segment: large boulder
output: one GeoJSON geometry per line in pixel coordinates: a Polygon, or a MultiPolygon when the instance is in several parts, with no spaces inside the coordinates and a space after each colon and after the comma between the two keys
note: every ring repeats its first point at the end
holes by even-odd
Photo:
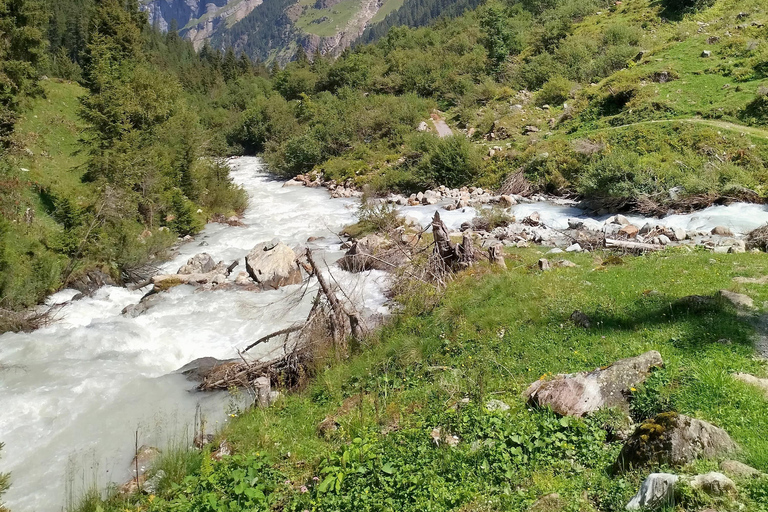
{"type": "Polygon", "coordinates": [[[679,479],[677,475],[665,473],[651,473],[643,482],[639,490],[626,506],[626,510],[652,510],[673,504],[675,487],[679,479]]]}
{"type": "Polygon", "coordinates": [[[557,375],[553,380],[539,380],[530,385],[524,395],[533,405],[550,407],[555,412],[562,415],[582,416],[606,407],[618,407],[628,410],[628,397],[630,390],[645,381],[653,369],[663,366],[661,355],[656,351],[649,351],[639,356],[620,360],[605,368],[599,368],[594,371],[563,375],[557,375]]]}
{"type": "Polygon", "coordinates": [[[205,274],[213,271],[216,267],[216,263],[212,257],[212,256],[206,253],[202,253],[194,256],[187,261],[187,263],[180,268],[177,273],[180,274],[205,274]]]}
{"type": "Polygon", "coordinates": [[[276,289],[284,286],[301,283],[302,279],[300,268],[297,262],[297,255],[293,250],[282,242],[273,240],[256,246],[246,257],[246,269],[251,278],[265,289],[276,289]]]}
{"type": "Polygon", "coordinates": [[[614,467],[618,472],[644,466],[659,465],[681,466],[691,462],[698,458],[714,458],[737,450],[738,448],[727,432],[707,422],[673,412],[666,412],[658,415],[642,423],[627,441],[621,451],[614,467]]]}

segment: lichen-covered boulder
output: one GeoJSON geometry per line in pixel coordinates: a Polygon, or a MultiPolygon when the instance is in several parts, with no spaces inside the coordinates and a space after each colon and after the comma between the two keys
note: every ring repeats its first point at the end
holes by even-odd
{"type": "Polygon", "coordinates": [[[673,412],[666,412],[658,415],[642,423],[624,445],[614,466],[615,471],[622,471],[645,466],[660,465],[681,466],[691,462],[698,458],[711,458],[720,456],[738,449],[736,444],[725,431],[707,422],[673,412]]]}
{"type": "Polygon", "coordinates": [[[248,273],[255,282],[261,285],[263,289],[277,289],[286,285],[299,284],[302,280],[301,272],[297,260],[297,255],[291,248],[279,241],[274,240],[256,246],[246,257],[246,269],[248,273]]]}
{"type": "Polygon", "coordinates": [[[633,388],[644,382],[654,368],[661,367],[664,363],[658,351],[649,351],[639,356],[620,360],[607,367],[588,372],[564,375],[557,375],[553,380],[539,380],[530,385],[524,394],[530,403],[537,406],[548,406],[555,412],[562,415],[581,416],[608,407],[618,407],[628,410],[628,396],[633,388]]]}

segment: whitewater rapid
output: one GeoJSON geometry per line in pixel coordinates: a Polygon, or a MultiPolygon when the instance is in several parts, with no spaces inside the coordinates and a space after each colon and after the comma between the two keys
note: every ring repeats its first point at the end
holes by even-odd
{"type": "MultiPolygon", "coordinates": [[[[124,307],[138,302],[147,290],[106,287],[81,300],[68,302],[77,292],[67,289],[49,298],[48,304],[65,303],[53,324],[32,333],[6,334],[0,337],[0,441],[6,444],[0,460],[0,472],[12,472],[12,486],[5,499],[14,512],[48,512],[61,510],[67,498],[93,485],[102,488],[109,482],[123,483],[129,479],[135,432],[139,431],[139,443],[160,446],[186,439],[199,405],[213,427],[227,418],[228,395],[189,392],[194,385],[173,372],[196,358],[209,356],[224,359],[236,357],[237,350],[264,335],[283,328],[307,316],[312,294],[300,294],[298,285],[261,293],[236,290],[196,291],[186,285],[173,288],[145,313],[135,319],[120,314],[124,307]]],[[[258,243],[277,238],[292,246],[309,246],[315,250],[316,259],[330,264],[341,256],[339,229],[355,221],[357,199],[330,199],[327,190],[284,185],[268,175],[257,157],[230,160],[232,179],[249,193],[249,205],[239,227],[211,223],[192,241],[181,246],[176,257],[162,265],[162,271],[174,272],[192,256],[205,251],[221,262],[241,261],[230,279],[244,269],[244,256],[258,243]]],[[[648,222],[695,231],[722,225],[741,235],[768,222],[768,209],[762,205],[738,204],[712,207],[693,214],[654,219],[628,216],[638,227],[648,222]]],[[[385,312],[384,273],[348,274],[334,267],[333,274],[357,306],[371,312],[385,312]]],[[[590,218],[572,205],[537,202],[513,206],[512,213],[520,219],[537,210],[546,226],[564,230],[573,216],[598,224],[606,218],[590,218]]],[[[404,216],[425,227],[437,209],[451,230],[476,216],[475,208],[447,211],[437,205],[400,208],[404,216]]],[[[262,347],[253,355],[261,358],[280,348],[278,343],[262,347]]]]}
{"type": "MultiPolygon", "coordinates": [[[[139,431],[139,443],[160,446],[186,438],[181,434],[191,429],[198,404],[204,410],[211,427],[227,419],[228,395],[190,392],[195,384],[172,372],[196,358],[209,356],[224,359],[237,357],[236,350],[266,334],[284,328],[307,315],[312,294],[300,294],[298,285],[261,293],[231,290],[201,292],[183,285],[169,291],[145,313],[135,319],[120,315],[125,306],[138,302],[147,290],[130,291],[119,287],[103,287],[91,297],[65,304],[57,314],[57,321],[35,332],[0,335],[0,441],[5,443],[0,462],[0,472],[11,472],[12,487],[4,499],[13,512],[45,512],[61,510],[68,495],[77,495],[84,487],[129,481],[135,431],[139,431]]],[[[194,240],[179,247],[178,255],[163,265],[163,270],[174,272],[191,256],[205,251],[218,261],[241,260],[232,277],[244,269],[244,256],[257,244],[277,237],[291,246],[308,245],[316,250],[316,260],[332,262],[342,255],[338,233],[342,227],[355,221],[356,201],[351,199],[330,199],[327,190],[285,186],[265,173],[258,158],[241,158],[230,161],[232,179],[246,190],[251,200],[239,227],[211,223],[194,240]],[[307,244],[308,237],[319,239],[307,244]]],[[[383,275],[377,272],[352,275],[335,268],[332,272],[356,303],[371,311],[384,310],[383,275]]],[[[49,304],[66,302],[77,293],[66,289],[49,298],[49,304]]],[[[277,347],[264,346],[255,356],[264,356],[277,347]]]]}

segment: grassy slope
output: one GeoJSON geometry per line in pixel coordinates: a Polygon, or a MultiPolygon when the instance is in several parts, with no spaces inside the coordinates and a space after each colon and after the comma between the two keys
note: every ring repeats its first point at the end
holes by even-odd
{"type": "MultiPolygon", "coordinates": [[[[670,251],[645,257],[607,258],[604,263],[598,254],[572,256],[579,267],[540,273],[536,265],[541,249],[522,249],[509,254],[507,271],[478,268],[457,278],[434,311],[419,313],[421,296],[415,295],[412,309],[365,343],[360,352],[341,364],[328,363],[304,392],[286,395],[268,410],[248,410],[221,433],[242,453],[264,458],[282,473],[276,480],[274,510],[527,510],[538,497],[557,491],[566,501],[563,510],[621,510],[649,470],[614,476],[608,471],[622,443],[607,441],[599,426],[617,419],[606,414],[584,421],[562,422],[547,412],[529,409],[520,396],[530,382],[554,373],[587,370],[652,349],[660,351],[667,365],[635,393],[635,414],[639,419],[664,410],[674,410],[710,421],[726,429],[744,449],[736,458],[768,471],[768,408],[762,393],[730,378],[733,372],[746,371],[768,376],[768,367],[754,358],[751,326],[731,306],[719,303],[699,311],[673,305],[676,299],[691,294],[710,295],[723,288],[747,292],[761,305],[768,299],[768,287],[733,285],[733,276],[760,276],[768,272],[765,258],[759,254],[719,255],[670,251]],[[461,438],[457,447],[435,446],[430,433],[436,426],[461,438]],[[319,493],[313,475],[334,475],[344,473],[344,481],[329,492],[319,493]],[[586,331],[567,320],[575,308],[591,316],[595,326],[586,331]],[[317,425],[330,414],[340,428],[325,439],[317,434],[317,425]],[[492,398],[501,399],[512,407],[508,412],[490,412],[478,405],[492,398]]],[[[740,500],[748,510],[766,511],[759,484],[740,483],[740,500]]],[[[711,506],[733,511],[734,502],[693,496],[681,505],[687,509],[711,506]]],[[[224,462],[218,466],[204,462],[202,471],[220,482],[234,470],[224,462]]],[[[175,491],[161,491],[148,510],[166,510],[175,491]]],[[[681,470],[690,474],[717,469],[717,461],[701,461],[681,470]]],[[[193,468],[202,463],[200,456],[190,455],[193,468]]]]}
{"type": "MultiPolygon", "coordinates": [[[[26,154],[20,158],[20,166],[29,169],[29,179],[47,189],[52,189],[61,195],[77,198],[82,202],[91,196],[92,190],[81,181],[86,156],[80,149],[79,140],[84,126],[78,117],[79,99],[86,91],[75,83],[49,81],[41,82],[45,95],[34,100],[29,111],[25,112],[16,129],[20,143],[30,150],[32,154],[26,154]]],[[[46,205],[38,200],[37,216],[46,215],[46,205]]]]}
{"type": "Polygon", "coordinates": [[[296,21],[296,27],[308,33],[320,36],[327,37],[333,36],[343,29],[352,18],[360,9],[360,0],[343,0],[343,1],[327,9],[317,9],[310,6],[304,14],[296,21]],[[328,18],[320,23],[312,23],[323,18],[328,18]]]}

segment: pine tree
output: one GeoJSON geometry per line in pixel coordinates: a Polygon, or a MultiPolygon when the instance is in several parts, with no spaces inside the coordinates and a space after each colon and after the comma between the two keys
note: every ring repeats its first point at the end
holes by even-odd
{"type": "Polygon", "coordinates": [[[295,58],[295,62],[301,67],[305,67],[309,65],[309,60],[305,50],[302,44],[299,44],[296,53],[295,58]]]}
{"type": "Polygon", "coordinates": [[[226,50],[221,69],[222,69],[222,74],[224,78],[227,82],[234,80],[238,77],[238,61],[234,53],[234,49],[230,46],[226,50]]]}
{"type": "Polygon", "coordinates": [[[22,97],[38,93],[37,82],[39,72],[46,59],[47,42],[44,37],[44,28],[47,23],[48,13],[38,0],[0,0],[0,83],[4,84],[0,89],[0,144],[4,145],[12,131],[19,112],[22,97]]]}
{"type": "Polygon", "coordinates": [[[238,65],[239,75],[246,76],[254,74],[254,66],[252,62],[248,56],[245,52],[242,52],[238,61],[238,65]]]}

